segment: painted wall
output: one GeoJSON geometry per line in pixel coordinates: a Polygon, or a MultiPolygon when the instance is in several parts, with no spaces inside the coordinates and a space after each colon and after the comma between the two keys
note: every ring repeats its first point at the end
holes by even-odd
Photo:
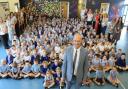
{"type": "Polygon", "coordinates": [[[109,12],[110,21],[113,17],[118,16],[122,16],[122,7],[125,0],[87,0],[86,8],[89,8],[93,10],[93,13],[96,9],[100,9],[101,3],[110,3],[109,12]]]}

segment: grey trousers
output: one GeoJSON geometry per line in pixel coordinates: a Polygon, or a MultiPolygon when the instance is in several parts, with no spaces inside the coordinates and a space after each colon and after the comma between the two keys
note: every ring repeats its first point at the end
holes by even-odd
{"type": "Polygon", "coordinates": [[[73,77],[71,81],[66,81],[66,89],[71,89],[71,88],[73,86],[75,87],[73,88],[72,89],[80,89],[81,85],[81,83],[76,80],[76,77],[73,77]]]}

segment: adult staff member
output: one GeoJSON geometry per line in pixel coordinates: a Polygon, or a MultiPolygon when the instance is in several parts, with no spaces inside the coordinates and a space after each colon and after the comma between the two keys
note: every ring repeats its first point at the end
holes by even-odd
{"type": "Polygon", "coordinates": [[[71,89],[71,86],[72,82],[75,82],[75,89],[79,89],[83,82],[84,84],[86,79],[88,68],[88,54],[87,50],[83,47],[82,46],[82,37],[81,35],[77,33],[77,34],[74,35],[73,44],[73,46],[66,47],[68,48],[65,50],[64,57],[64,61],[62,67],[62,80],[60,81],[64,82],[65,80],[66,84],[66,89],[71,89]]]}
{"type": "Polygon", "coordinates": [[[5,49],[9,49],[8,40],[8,30],[6,24],[0,16],[0,32],[1,40],[3,44],[5,49]]]}

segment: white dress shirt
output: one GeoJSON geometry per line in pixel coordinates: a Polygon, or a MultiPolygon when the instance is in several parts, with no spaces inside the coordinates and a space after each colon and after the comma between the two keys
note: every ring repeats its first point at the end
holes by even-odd
{"type": "Polygon", "coordinates": [[[76,50],[77,50],[77,56],[75,65],[74,74],[75,75],[77,75],[78,64],[79,62],[80,53],[80,49],[81,47],[77,49],[75,47],[74,46],[73,55],[73,62],[74,60],[76,50]]]}

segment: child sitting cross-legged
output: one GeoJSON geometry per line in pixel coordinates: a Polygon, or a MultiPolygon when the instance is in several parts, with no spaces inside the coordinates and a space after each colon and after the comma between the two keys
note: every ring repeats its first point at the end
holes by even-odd
{"type": "Polygon", "coordinates": [[[40,65],[38,64],[38,60],[36,59],[35,58],[34,63],[31,68],[31,73],[32,71],[31,76],[36,78],[40,77],[41,73],[40,72],[40,65]]]}
{"type": "Polygon", "coordinates": [[[104,78],[105,73],[103,69],[102,65],[99,65],[99,66],[96,71],[96,75],[94,81],[97,85],[104,85],[105,81],[105,76],[104,78]]]}
{"type": "Polygon", "coordinates": [[[2,61],[1,59],[0,72],[0,77],[5,78],[9,77],[9,75],[10,67],[6,64],[6,60],[4,58],[2,61]]]}
{"type": "Polygon", "coordinates": [[[115,65],[116,63],[116,67],[117,67],[119,71],[123,71],[128,70],[128,67],[126,63],[126,55],[127,54],[123,53],[120,55],[122,56],[117,59],[115,65]]]}
{"type": "Polygon", "coordinates": [[[112,68],[107,79],[109,83],[110,83],[115,86],[118,87],[119,81],[117,75],[118,77],[118,73],[115,67],[112,67],[112,68]]]}
{"type": "Polygon", "coordinates": [[[55,79],[56,84],[59,86],[60,86],[61,89],[64,85],[61,83],[62,71],[61,73],[61,68],[59,67],[57,67],[55,73],[53,75],[55,79]]]}
{"type": "Polygon", "coordinates": [[[24,66],[20,74],[20,76],[25,78],[30,77],[32,76],[30,76],[31,74],[31,65],[29,61],[26,61],[24,66]]]}
{"type": "Polygon", "coordinates": [[[48,62],[47,61],[43,61],[40,67],[41,69],[41,76],[44,78],[46,75],[46,73],[48,69],[48,62]]]}
{"type": "Polygon", "coordinates": [[[47,70],[46,75],[44,79],[43,87],[44,85],[45,89],[50,88],[53,86],[54,86],[55,83],[53,75],[51,71],[49,70],[47,70]]]}
{"type": "Polygon", "coordinates": [[[9,75],[11,78],[18,79],[20,78],[19,73],[20,75],[20,68],[18,67],[16,62],[13,62],[12,67],[11,67],[9,75]]]}

